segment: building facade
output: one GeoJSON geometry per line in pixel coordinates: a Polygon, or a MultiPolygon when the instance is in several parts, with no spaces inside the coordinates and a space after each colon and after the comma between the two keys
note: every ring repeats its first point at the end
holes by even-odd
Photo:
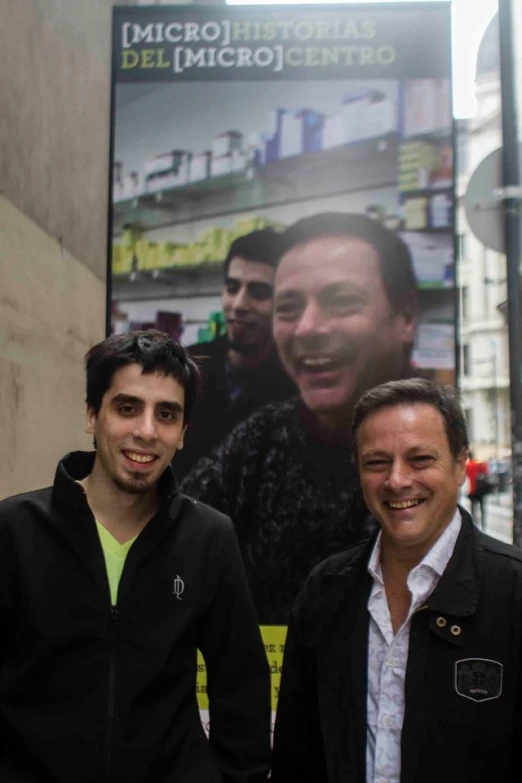
{"type": "Polygon", "coordinates": [[[459,122],[457,130],[458,145],[457,158],[457,205],[459,324],[459,382],[468,422],[472,447],[476,457],[490,460],[503,459],[508,455],[510,448],[509,356],[505,303],[507,297],[505,256],[487,248],[472,233],[466,220],[463,201],[470,177],[480,162],[489,154],[502,145],[500,73],[498,29],[498,16],[495,16],[484,33],[477,58],[476,81],[477,113],[472,119],[459,122]]]}

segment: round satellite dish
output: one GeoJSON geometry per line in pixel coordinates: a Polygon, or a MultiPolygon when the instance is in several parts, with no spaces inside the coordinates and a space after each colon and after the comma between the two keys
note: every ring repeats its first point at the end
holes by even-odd
{"type": "Polygon", "coordinates": [[[495,197],[495,191],[502,189],[502,152],[500,148],[491,153],[483,160],[479,164],[471,176],[464,199],[465,215],[472,233],[487,247],[501,253],[505,253],[504,234],[504,202],[495,197]]]}

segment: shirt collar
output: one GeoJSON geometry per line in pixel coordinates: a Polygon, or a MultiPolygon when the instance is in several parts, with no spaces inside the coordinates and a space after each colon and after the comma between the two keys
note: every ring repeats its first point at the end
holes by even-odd
{"type": "MultiPolygon", "coordinates": [[[[444,572],[453,553],[458,536],[461,528],[462,522],[460,511],[457,507],[451,522],[446,528],[416,568],[429,567],[440,577],[444,572]]],[[[379,532],[372,551],[368,565],[368,571],[374,581],[383,584],[381,564],[381,548],[382,532],[379,532]]]]}

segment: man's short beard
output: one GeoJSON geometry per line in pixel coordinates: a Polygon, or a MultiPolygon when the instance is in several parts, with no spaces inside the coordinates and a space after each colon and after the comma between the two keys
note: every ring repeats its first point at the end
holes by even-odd
{"type": "Polygon", "coordinates": [[[120,490],[129,494],[143,494],[151,490],[151,486],[146,482],[144,482],[142,476],[137,476],[136,481],[131,479],[128,483],[117,478],[114,478],[114,482],[120,490]]]}

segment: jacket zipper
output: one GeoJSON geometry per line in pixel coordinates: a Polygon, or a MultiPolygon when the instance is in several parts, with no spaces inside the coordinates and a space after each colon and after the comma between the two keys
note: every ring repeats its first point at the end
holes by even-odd
{"type": "Polygon", "coordinates": [[[118,609],[115,605],[111,606],[110,623],[109,656],[108,687],[107,710],[107,716],[105,737],[106,757],[106,777],[107,783],[111,781],[112,752],[113,748],[114,709],[115,695],[115,678],[118,622],[118,609]]]}

